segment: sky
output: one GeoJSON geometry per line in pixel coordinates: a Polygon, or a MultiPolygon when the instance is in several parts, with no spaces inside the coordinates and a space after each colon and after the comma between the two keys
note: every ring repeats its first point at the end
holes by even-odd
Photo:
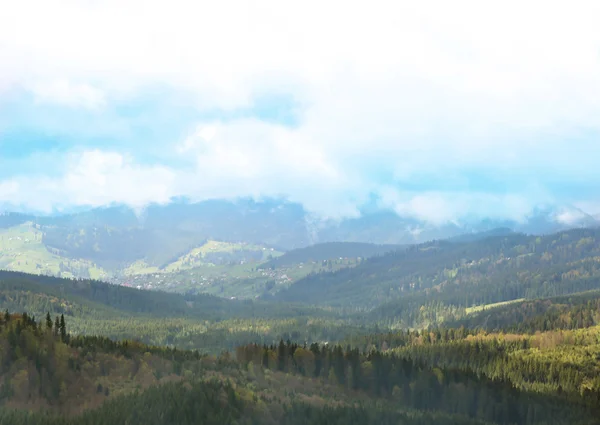
{"type": "Polygon", "coordinates": [[[368,2],[229,0],[215,2],[131,0],[19,1],[0,0],[0,208],[45,213],[122,203],[138,208],[184,196],[192,200],[245,197],[283,197],[303,204],[307,210],[328,217],[357,216],[364,204],[376,200],[377,206],[435,223],[470,217],[521,219],[539,204],[567,204],[600,214],[600,30],[598,1],[373,1],[368,2]]]}

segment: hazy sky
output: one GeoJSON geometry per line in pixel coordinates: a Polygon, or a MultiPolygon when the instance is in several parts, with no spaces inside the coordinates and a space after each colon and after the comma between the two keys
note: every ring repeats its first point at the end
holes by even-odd
{"type": "Polygon", "coordinates": [[[600,211],[600,1],[301,1],[176,1],[122,0],[52,1],[0,0],[0,206],[40,211],[123,202],[137,207],[183,195],[199,199],[244,196],[284,196],[328,216],[353,215],[369,198],[400,213],[439,222],[469,215],[520,218],[538,203],[572,203],[595,213],[600,211]]]}

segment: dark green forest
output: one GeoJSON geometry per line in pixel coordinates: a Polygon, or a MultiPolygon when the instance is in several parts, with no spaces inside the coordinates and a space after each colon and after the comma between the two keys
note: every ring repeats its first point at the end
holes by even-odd
{"type": "MultiPolygon", "coordinates": [[[[526,361],[528,351],[553,335],[540,334],[540,340],[476,334],[463,329],[459,331],[400,333],[379,349],[372,345],[367,352],[353,346],[304,344],[288,341],[269,346],[253,344],[238,347],[234,354],[225,352],[218,356],[208,356],[198,352],[151,346],[132,341],[117,342],[101,337],[81,337],[70,334],[64,316],[53,318],[49,313],[39,321],[28,313],[10,314],[7,310],[0,321],[2,335],[0,403],[4,406],[0,412],[1,423],[56,424],[151,423],[155,424],[230,423],[264,424],[277,423],[395,423],[416,424],[463,423],[530,424],[594,424],[600,411],[600,380],[596,370],[569,367],[557,360],[547,363],[543,356],[526,361]],[[511,353],[519,354],[508,361],[511,353]]],[[[598,350],[597,329],[591,328],[571,343],[589,350],[598,350]]],[[[554,340],[553,353],[561,348],[554,340]]]]}

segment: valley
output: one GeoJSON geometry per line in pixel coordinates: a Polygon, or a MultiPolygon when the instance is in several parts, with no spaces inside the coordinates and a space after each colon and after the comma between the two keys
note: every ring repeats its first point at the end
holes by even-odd
{"type": "MultiPolygon", "coordinates": [[[[138,289],[159,290],[187,293],[207,293],[232,298],[253,298],[274,293],[295,281],[310,274],[355,266],[362,256],[379,254],[398,248],[393,245],[357,244],[349,243],[323,244],[297,251],[291,250],[282,262],[273,261],[283,256],[284,252],[265,244],[244,242],[230,242],[199,238],[196,247],[190,238],[184,243],[190,248],[176,248],[179,254],[160,253],[159,257],[173,256],[168,260],[153,261],[151,255],[141,253],[144,257],[127,262],[105,261],[102,245],[114,246],[123,242],[122,238],[127,238],[130,245],[139,243],[130,239],[131,233],[138,231],[106,227],[101,234],[96,226],[79,225],[65,233],[66,227],[61,228],[61,223],[43,221],[39,225],[35,219],[27,217],[33,221],[20,222],[16,219],[17,224],[0,228],[0,269],[50,276],[101,280],[138,289]],[[66,238],[66,242],[52,244],[58,230],[66,238]]],[[[141,244],[146,236],[137,233],[141,244]]],[[[168,244],[178,244],[177,239],[168,244]]]]}
{"type": "Polygon", "coordinates": [[[7,333],[0,379],[0,419],[16,424],[108,423],[127,405],[152,403],[184,425],[198,420],[200,412],[187,394],[204,394],[203,413],[219,423],[291,423],[306,415],[358,423],[455,424],[593,424],[600,408],[600,382],[597,377],[600,354],[600,229],[574,229],[540,236],[501,231],[407,246],[332,242],[284,252],[262,244],[207,240],[161,264],[142,259],[126,264],[108,279],[77,276],[66,268],[97,267],[44,244],[44,234],[31,221],[2,229],[3,265],[14,270],[0,271],[0,309],[11,312],[0,326],[7,333]],[[180,399],[191,417],[170,410],[170,396],[180,399]],[[66,322],[67,335],[55,332],[58,316],[66,322]],[[216,406],[227,397],[227,418],[216,406]],[[23,405],[40,414],[19,416],[23,405]]]}
{"type": "Polygon", "coordinates": [[[142,1],[0,1],[0,425],[600,425],[600,170],[600,2],[420,2],[142,1]]]}

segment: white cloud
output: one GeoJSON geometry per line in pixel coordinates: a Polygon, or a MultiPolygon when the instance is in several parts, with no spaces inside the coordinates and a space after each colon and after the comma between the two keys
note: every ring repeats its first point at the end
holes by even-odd
{"type": "Polygon", "coordinates": [[[72,107],[82,107],[88,109],[97,109],[103,106],[106,102],[104,93],[88,84],[75,84],[65,80],[58,80],[48,83],[38,83],[32,84],[29,88],[33,95],[37,103],[44,103],[62,105],[72,107]]]}
{"type": "Polygon", "coordinates": [[[18,193],[19,189],[19,185],[16,181],[12,180],[0,182],[0,200],[7,200],[12,198],[18,193]]]}
{"type": "Polygon", "coordinates": [[[595,216],[600,219],[600,201],[595,200],[597,201],[587,201],[575,202],[573,205],[577,208],[589,214],[591,214],[595,216]]]}
{"type": "Polygon", "coordinates": [[[0,183],[0,202],[10,205],[43,212],[50,212],[55,208],[61,209],[73,206],[85,206],[96,207],[114,203],[125,203],[137,208],[142,207],[151,202],[165,203],[169,201],[172,193],[175,174],[168,168],[135,164],[131,159],[117,153],[99,151],[95,150],[72,155],[67,162],[67,169],[62,177],[52,178],[41,176],[18,177],[9,181],[0,183]]]}
{"type": "Polygon", "coordinates": [[[99,80],[108,88],[129,90],[141,84],[164,82],[192,89],[202,95],[198,102],[207,105],[245,105],[253,92],[286,83],[297,84],[297,93],[327,110],[327,117],[359,114],[360,122],[366,115],[404,115],[407,122],[412,112],[429,125],[434,111],[453,112],[449,118],[485,119],[470,126],[474,129],[510,118],[513,126],[547,125],[556,114],[577,121],[597,120],[589,114],[580,115],[578,109],[597,105],[599,40],[596,22],[600,6],[594,1],[580,1],[565,7],[559,2],[504,2],[501,8],[474,1],[448,3],[443,1],[408,2],[376,1],[366,7],[357,3],[307,1],[297,8],[278,1],[171,2],[147,1],[105,2],[13,2],[4,5],[0,26],[0,39],[12,73],[21,72],[20,79],[52,76],[99,80]],[[556,101],[569,99],[575,110],[556,101]],[[337,103],[337,112],[328,108],[337,103]],[[362,98],[369,102],[360,108],[362,98]],[[21,24],[26,15],[29,25],[21,24]],[[434,109],[423,116],[423,109],[434,109]],[[382,105],[373,111],[374,102],[382,105]],[[536,110],[528,110],[534,101],[536,110]],[[462,112],[456,103],[468,109],[462,112]]]}
{"type": "Polygon", "coordinates": [[[217,131],[216,127],[212,125],[207,125],[203,124],[198,126],[192,134],[184,140],[181,144],[177,146],[177,152],[181,154],[197,149],[201,146],[202,143],[209,143],[214,137],[217,131]]]}
{"type": "Polygon", "coordinates": [[[194,163],[198,171],[137,167],[132,160],[89,165],[97,174],[76,168],[62,181],[71,185],[70,201],[93,202],[120,200],[166,199],[168,195],[189,194],[199,198],[256,194],[285,194],[317,211],[353,213],[370,192],[388,192],[373,174],[380,171],[389,174],[395,183],[393,207],[400,212],[440,221],[473,211],[490,210],[515,216],[547,194],[535,192],[495,195],[479,191],[463,196],[464,170],[476,168],[495,174],[500,182],[520,177],[531,185],[552,175],[557,181],[600,181],[600,172],[594,161],[600,156],[598,138],[579,135],[600,133],[600,32],[597,25],[600,7],[597,1],[557,2],[508,0],[499,5],[478,1],[376,1],[369,3],[309,0],[295,6],[285,2],[228,0],[216,2],[170,1],[35,2],[25,0],[3,4],[0,22],[0,87],[31,86],[38,100],[88,108],[104,107],[113,99],[123,99],[148,85],[166,86],[192,94],[200,110],[247,108],[256,94],[285,92],[305,106],[294,129],[250,119],[192,123],[198,126],[187,139],[164,141],[173,151],[194,163]],[[402,187],[424,176],[431,180],[456,181],[456,191],[413,193],[402,187]],[[125,184],[110,191],[106,169],[117,170],[125,184]],[[158,185],[153,172],[167,179],[158,192],[146,191],[145,178],[158,185]],[[89,195],[76,193],[78,180],[95,185],[89,195]],[[364,169],[366,162],[376,169],[364,169]]]}
{"type": "Polygon", "coordinates": [[[402,192],[393,188],[385,187],[380,190],[382,206],[394,209],[399,215],[422,219],[434,224],[442,224],[462,218],[474,218],[509,219],[517,221],[523,220],[532,210],[540,200],[540,197],[532,198],[524,193],[507,195],[476,192],[441,192],[429,191],[420,193],[402,192]]]}
{"type": "Polygon", "coordinates": [[[586,213],[576,208],[571,207],[569,208],[563,207],[556,212],[554,218],[557,222],[568,225],[572,225],[586,218],[586,213]]]}
{"type": "Polygon", "coordinates": [[[350,184],[349,176],[339,170],[318,144],[309,142],[296,131],[281,125],[267,123],[254,119],[244,119],[225,124],[216,122],[200,126],[180,145],[179,150],[194,162],[195,170],[181,175],[177,191],[199,199],[222,197],[286,195],[292,200],[304,203],[309,209],[316,210],[327,215],[352,214],[356,209],[355,202],[352,206],[342,204],[350,184]]]}

